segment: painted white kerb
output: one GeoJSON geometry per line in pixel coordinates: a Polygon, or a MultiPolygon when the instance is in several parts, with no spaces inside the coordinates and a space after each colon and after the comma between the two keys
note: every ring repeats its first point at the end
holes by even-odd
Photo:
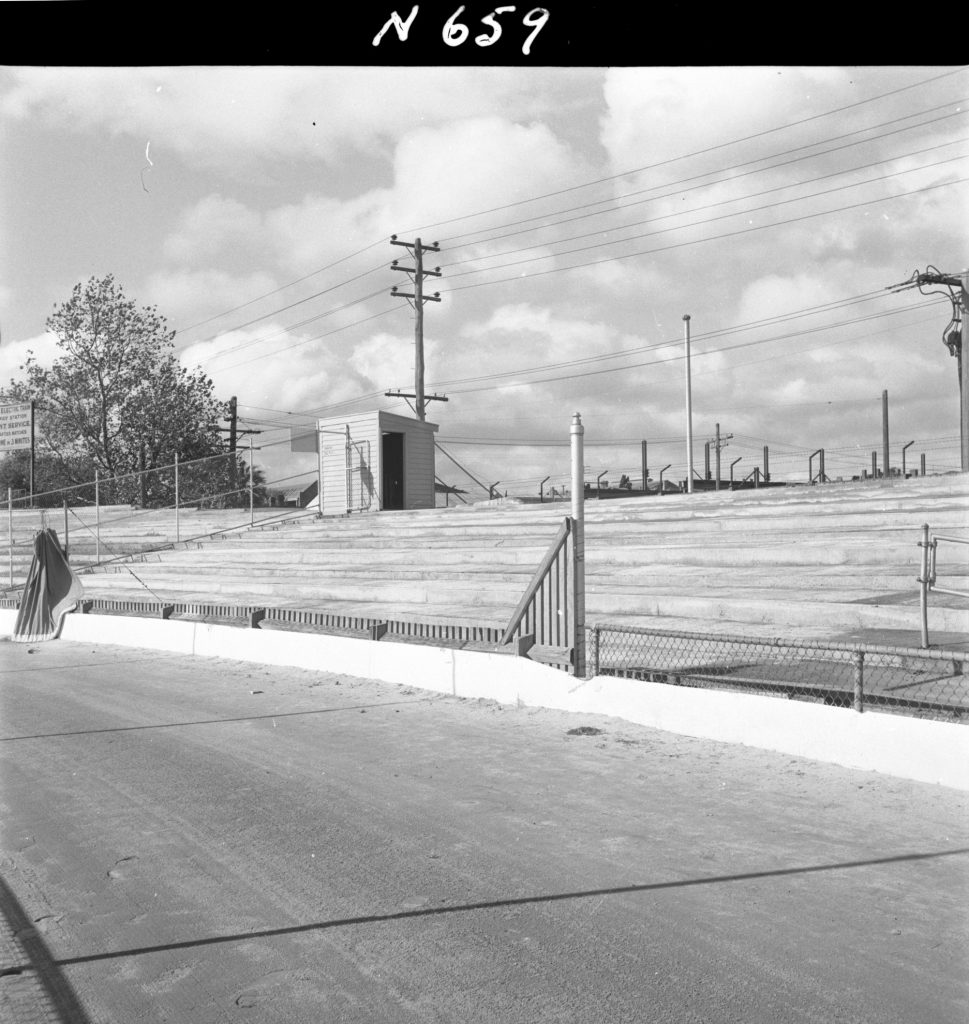
{"type": "MultiPolygon", "coordinates": [[[[604,714],[677,734],[741,744],[969,791],[969,726],[874,712],[863,713],[759,695],[687,688],[609,677],[581,680],[523,658],[421,645],[167,620],[71,614],[64,619],[63,639],[342,673],[451,695],[579,712],[604,714]]],[[[11,635],[17,612],[0,609],[0,635],[11,635]]]]}

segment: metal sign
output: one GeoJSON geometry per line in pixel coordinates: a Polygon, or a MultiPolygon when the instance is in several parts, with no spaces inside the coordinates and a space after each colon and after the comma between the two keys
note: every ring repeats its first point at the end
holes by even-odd
{"type": "Polygon", "coordinates": [[[32,402],[0,405],[0,453],[32,448],[32,402]]]}

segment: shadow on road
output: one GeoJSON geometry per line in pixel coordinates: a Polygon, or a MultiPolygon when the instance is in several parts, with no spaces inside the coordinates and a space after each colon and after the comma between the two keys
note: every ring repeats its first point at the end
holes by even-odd
{"type": "Polygon", "coordinates": [[[391,913],[366,915],[285,927],[207,937],[198,939],[97,953],[67,958],[57,961],[58,966],[70,966],[176,950],[306,933],[346,927],[489,910],[533,904],[545,904],[564,901],[751,880],[852,869],[969,854],[969,848],[923,853],[903,854],[880,858],[820,865],[785,868],[691,879],[518,897],[461,904],[443,907],[405,910],[391,913]]]}

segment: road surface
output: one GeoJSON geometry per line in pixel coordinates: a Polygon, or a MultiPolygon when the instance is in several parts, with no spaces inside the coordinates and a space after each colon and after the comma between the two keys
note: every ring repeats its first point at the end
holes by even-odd
{"type": "Polygon", "coordinates": [[[344,676],[61,641],[27,645],[0,641],[0,1020],[82,1024],[251,1024],[507,1024],[544,1022],[963,1024],[969,1018],[967,882],[969,878],[969,794],[736,746],[685,738],[611,719],[459,699],[344,676]]]}

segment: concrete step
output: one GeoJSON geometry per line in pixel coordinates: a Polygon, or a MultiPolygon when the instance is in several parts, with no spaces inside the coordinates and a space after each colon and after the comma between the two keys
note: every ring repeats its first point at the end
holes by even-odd
{"type": "MultiPolygon", "coordinates": [[[[777,589],[756,586],[728,588],[686,594],[673,588],[601,586],[589,579],[586,596],[588,614],[608,614],[695,617],[715,621],[725,617],[745,621],[793,625],[813,622],[831,627],[878,626],[905,622],[914,627],[918,622],[918,591],[913,589],[906,596],[908,604],[899,602],[896,597],[849,589],[827,592],[777,589]]],[[[150,591],[165,599],[203,601],[232,600],[240,604],[310,602],[311,606],[344,600],[369,601],[391,607],[400,603],[449,608],[476,609],[493,606],[509,612],[521,597],[522,588],[510,586],[504,580],[492,580],[487,587],[473,581],[422,582],[378,581],[362,576],[355,580],[291,580],[283,584],[251,576],[214,573],[208,580],[198,575],[188,579],[179,574],[140,572],[135,575],[122,573],[97,575],[82,578],[88,596],[109,596],[113,593],[150,591]]],[[[934,606],[929,611],[937,619],[936,628],[969,630],[969,610],[934,606]]]]}
{"type": "MultiPolygon", "coordinates": [[[[459,565],[416,568],[362,566],[356,563],[339,567],[290,564],[283,571],[275,564],[254,564],[208,559],[189,566],[162,560],[101,567],[83,577],[132,573],[143,579],[178,583],[190,576],[199,579],[245,581],[256,576],[281,592],[293,586],[327,587],[331,592],[340,587],[350,589],[367,585],[378,579],[384,585],[404,582],[423,585],[428,589],[460,590],[471,585],[495,587],[522,594],[533,576],[536,564],[496,566],[488,565],[459,565]]],[[[858,574],[847,580],[843,574],[813,570],[799,573],[795,582],[787,574],[769,573],[755,569],[723,569],[676,567],[662,570],[625,567],[619,571],[587,564],[586,580],[590,592],[644,590],[652,594],[692,591],[707,593],[735,593],[771,591],[780,599],[796,599],[796,595],[829,593],[843,596],[845,600],[859,600],[916,590],[917,577],[914,568],[894,573],[858,574]]],[[[969,589],[969,573],[946,577],[953,588],[969,589]]]]}

